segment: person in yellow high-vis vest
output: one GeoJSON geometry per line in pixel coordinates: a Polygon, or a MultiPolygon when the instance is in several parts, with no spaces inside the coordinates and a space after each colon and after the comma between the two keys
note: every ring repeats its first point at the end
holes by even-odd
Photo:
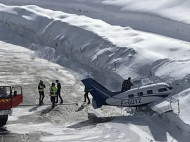
{"type": "Polygon", "coordinates": [[[52,85],[49,89],[50,91],[50,95],[52,104],[52,108],[56,107],[55,106],[55,100],[57,96],[57,86],[56,88],[55,83],[52,83],[52,85]]]}

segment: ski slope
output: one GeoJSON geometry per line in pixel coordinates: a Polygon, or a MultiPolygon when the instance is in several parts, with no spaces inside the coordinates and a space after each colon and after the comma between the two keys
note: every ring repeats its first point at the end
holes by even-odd
{"type": "MultiPolygon", "coordinates": [[[[179,4],[177,0],[172,2],[160,1],[153,5],[151,1],[141,7],[142,3],[137,1],[92,1],[85,1],[87,0],[65,2],[57,0],[53,3],[47,0],[47,3],[39,1],[23,1],[19,0],[11,1],[6,1],[0,0],[0,12],[0,30],[2,69],[2,83],[23,85],[25,89],[24,102],[29,103],[36,104],[38,100],[36,86],[41,78],[47,85],[59,78],[64,85],[64,99],[68,102],[82,101],[83,88],[79,80],[89,74],[99,81],[111,90],[120,90],[122,80],[131,76],[136,87],[154,82],[167,82],[175,88],[172,96],[156,104],[151,108],[159,113],[167,112],[168,106],[173,109],[173,112],[159,115],[159,114],[150,115],[145,113],[130,114],[126,112],[125,108],[106,107],[101,110],[94,110],[90,107],[86,108],[79,113],[75,113],[77,106],[58,107],[56,111],[53,111],[44,115],[40,115],[47,107],[33,108],[29,107],[16,109],[7,126],[7,129],[21,138],[26,134],[29,134],[26,138],[35,141],[127,141],[182,141],[186,142],[190,138],[189,117],[189,90],[190,78],[189,74],[190,66],[190,59],[189,54],[190,50],[188,26],[189,26],[188,19],[183,12],[172,17],[171,13],[176,13],[178,8],[185,9],[189,1],[184,1],[179,4]],[[143,21],[142,22],[136,21],[139,17],[146,18],[147,15],[147,20],[153,19],[156,25],[152,21],[148,21],[152,26],[143,21]],[[127,13],[132,11],[132,15],[125,19],[122,15],[127,13]],[[25,131],[21,131],[17,128],[25,128],[29,122],[30,126],[25,131]],[[166,26],[165,20],[170,22],[174,25],[166,26]],[[91,111],[98,116],[89,117],[91,111]],[[3,4],[17,5],[24,5],[26,6],[8,6],[3,4]],[[131,24],[126,22],[126,20],[131,19],[131,24]],[[44,129],[48,127],[52,128],[52,130],[44,129]],[[26,118],[35,118],[34,121],[26,118]],[[112,11],[112,17],[108,16],[112,11]],[[59,4],[64,2],[65,6],[59,4]],[[23,118],[20,122],[18,118],[23,118]],[[30,112],[31,109],[37,110],[30,112]],[[24,110],[25,114],[20,113],[24,110]],[[32,134],[36,137],[31,138],[32,134]],[[134,19],[134,13],[137,13],[134,19]],[[179,108],[177,103],[179,99],[179,108]],[[27,4],[36,4],[34,5],[26,5],[27,4]],[[99,123],[103,121],[107,123],[99,123]],[[39,130],[41,134],[37,134],[39,130]]],[[[46,95],[46,103],[50,99],[46,95]]]]}

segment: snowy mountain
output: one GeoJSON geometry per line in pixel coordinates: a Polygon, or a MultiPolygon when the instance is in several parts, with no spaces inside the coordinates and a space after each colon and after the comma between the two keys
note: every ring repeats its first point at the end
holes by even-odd
{"type": "MultiPolygon", "coordinates": [[[[31,107],[21,108],[16,108],[7,126],[7,130],[19,135],[30,134],[25,138],[34,141],[136,141],[186,141],[190,138],[189,101],[190,103],[189,90],[190,78],[189,74],[190,66],[190,46],[189,17],[185,16],[189,13],[190,3],[186,0],[160,1],[114,0],[97,0],[93,1],[87,0],[53,0],[55,1],[46,0],[42,1],[32,0],[25,1],[21,0],[0,0],[0,19],[1,61],[3,79],[0,83],[4,84],[6,79],[6,84],[18,84],[24,86],[24,104],[34,104],[38,102],[38,98],[36,86],[41,78],[48,85],[58,78],[64,85],[64,98],[66,102],[82,102],[83,98],[83,85],[79,82],[89,74],[108,88],[113,91],[120,90],[122,81],[130,76],[136,87],[152,83],[161,82],[165,82],[173,86],[174,92],[166,99],[155,103],[151,107],[155,112],[150,115],[150,112],[146,113],[138,113],[130,114],[125,108],[105,107],[100,110],[95,110],[90,106],[79,112],[74,111],[77,106],[72,106],[58,107],[57,111],[51,112],[46,114],[42,114],[44,106],[31,111],[31,107]],[[168,108],[173,110],[173,112],[164,113],[168,108]],[[26,121],[29,117],[33,117],[37,120],[28,119],[31,121],[26,121]],[[96,121],[91,122],[91,117],[96,118],[96,121]],[[97,123],[97,119],[101,122],[107,123],[97,123]],[[19,65],[20,70],[16,69],[19,65]],[[34,134],[35,138],[30,137],[34,134]],[[94,117],[95,114],[100,117],[94,117]],[[40,134],[36,135],[39,130],[40,134]]],[[[48,103],[48,96],[45,97],[48,103]]],[[[46,92],[48,94],[48,88],[46,92]]]]}

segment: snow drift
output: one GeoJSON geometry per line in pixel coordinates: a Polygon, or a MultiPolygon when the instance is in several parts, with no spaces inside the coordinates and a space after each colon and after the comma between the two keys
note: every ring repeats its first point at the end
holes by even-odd
{"type": "Polygon", "coordinates": [[[136,0],[96,0],[92,1],[88,0],[53,0],[55,1],[49,0],[45,0],[41,1],[37,0],[26,0],[28,1],[22,0],[0,0],[0,3],[3,3],[7,5],[37,5],[44,8],[50,9],[56,11],[61,11],[74,14],[83,15],[97,19],[100,19],[112,25],[129,26],[137,30],[155,33],[166,36],[183,40],[190,41],[190,33],[188,32],[190,29],[190,20],[188,16],[186,16],[190,13],[189,4],[189,0],[175,0],[169,1],[163,0],[159,1],[143,0],[140,1],[136,0]]]}
{"type": "Polygon", "coordinates": [[[24,37],[37,44],[54,48],[57,54],[66,56],[78,62],[83,65],[88,67],[104,75],[106,78],[112,76],[112,78],[120,82],[129,76],[138,80],[142,77],[146,77],[151,72],[161,77],[168,76],[165,78],[168,82],[173,81],[172,78],[179,80],[183,78],[188,74],[189,58],[190,48],[189,43],[160,36],[136,31],[128,27],[113,26],[103,21],[82,16],[44,9],[36,6],[25,6],[21,7],[13,6],[7,6],[0,4],[0,20],[3,24],[14,32],[24,37]],[[180,68],[187,68],[180,73],[177,68],[173,68],[176,64],[180,64],[180,68]],[[171,74],[170,72],[175,72],[171,74]]]}

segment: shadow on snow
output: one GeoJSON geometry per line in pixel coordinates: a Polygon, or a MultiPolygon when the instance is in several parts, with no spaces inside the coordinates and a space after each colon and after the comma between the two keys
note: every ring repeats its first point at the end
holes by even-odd
{"type": "MultiPolygon", "coordinates": [[[[146,126],[149,128],[149,131],[152,135],[155,141],[168,141],[167,137],[168,135],[168,134],[176,140],[179,141],[184,140],[184,141],[188,140],[189,134],[188,136],[182,135],[182,132],[175,127],[175,125],[162,123],[158,124],[159,123],[154,123],[152,120],[147,117],[139,117],[139,116],[135,114],[130,116],[121,116],[103,117],[98,117],[94,114],[92,113],[88,113],[88,120],[77,123],[66,128],[81,128],[91,126],[96,126],[97,124],[109,122],[111,121],[113,123],[119,123],[126,124],[126,127],[128,127],[128,124],[137,126],[140,130],[141,128],[141,127],[138,126],[146,126]],[[167,129],[166,130],[161,127],[165,127],[163,126],[167,125],[167,129]],[[175,132],[172,130],[175,129],[175,132]]],[[[142,131],[144,131],[143,128],[144,127],[142,127],[142,131]]],[[[140,133],[139,135],[141,135],[140,133]]]]}

